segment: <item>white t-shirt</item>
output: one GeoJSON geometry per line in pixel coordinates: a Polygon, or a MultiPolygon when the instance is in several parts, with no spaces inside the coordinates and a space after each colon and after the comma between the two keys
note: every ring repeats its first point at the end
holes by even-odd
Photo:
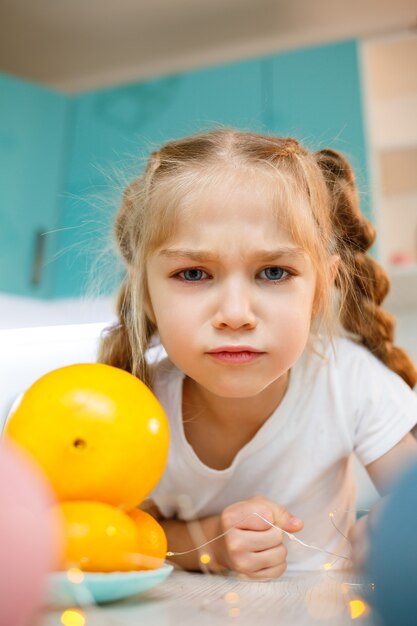
{"type": "MultiPolygon", "coordinates": [[[[304,529],[296,535],[303,541],[339,555],[349,555],[349,547],[341,533],[346,534],[355,518],[355,487],[352,475],[352,452],[356,453],[362,464],[367,465],[391,449],[417,423],[417,397],[400,377],[386,367],[366,349],[345,338],[334,340],[334,350],[328,345],[324,359],[307,349],[291,370],[288,389],[280,404],[255,435],[238,453],[229,467],[223,470],[211,469],[200,460],[185,437],[182,419],[182,383],[185,376],[166,358],[156,366],[154,391],[166,411],[170,423],[171,441],[167,465],[161,480],[150,496],[166,518],[177,516],[185,521],[221,513],[227,505],[257,495],[262,495],[285,506],[292,514],[304,521],[304,529]]],[[[294,541],[288,541],[288,570],[305,570],[321,568],[325,562],[335,563],[336,558],[300,545],[294,541]]],[[[342,567],[344,562],[340,560],[334,565],[342,567]]]]}

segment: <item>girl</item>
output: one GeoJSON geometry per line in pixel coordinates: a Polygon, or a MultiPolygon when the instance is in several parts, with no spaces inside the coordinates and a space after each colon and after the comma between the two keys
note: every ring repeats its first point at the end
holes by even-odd
{"type": "Polygon", "coordinates": [[[348,554],[344,537],[354,523],[355,495],[350,462],[355,451],[381,493],[385,493],[402,466],[417,455],[417,443],[409,432],[417,420],[417,399],[410,389],[417,381],[417,371],[405,353],[393,345],[393,319],[379,308],[389,288],[386,274],[366,253],[375,237],[373,226],[360,214],[352,169],[343,157],[332,149],[311,153],[294,140],[224,129],[171,142],[152,154],[143,175],[127,188],[116,222],[116,238],[128,270],[118,301],[119,322],[103,337],[100,360],[134,373],[152,388],[167,412],[171,430],[171,449],[165,473],[151,496],[172,550],[187,553],[176,560],[189,570],[200,567],[195,545],[227,533],[209,545],[212,569],[228,568],[254,578],[280,577],[287,565],[292,569],[320,568],[330,556],[292,541],[285,547],[282,534],[273,524],[290,533],[300,531],[301,540],[336,555],[348,554]],[[169,355],[152,366],[145,356],[155,336],[169,355]],[[199,520],[197,536],[186,520],[199,520]]]}

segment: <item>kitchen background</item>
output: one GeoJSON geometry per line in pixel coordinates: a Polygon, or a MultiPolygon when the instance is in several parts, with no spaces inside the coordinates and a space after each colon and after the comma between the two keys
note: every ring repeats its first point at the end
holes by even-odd
{"type": "MultiPolygon", "coordinates": [[[[0,38],[0,330],[110,321],[113,316],[113,295],[121,269],[111,249],[111,224],[124,184],[142,171],[145,154],[163,141],[218,124],[295,136],[314,148],[332,146],[345,152],[354,163],[364,211],[376,222],[379,234],[374,253],[390,274],[393,287],[386,306],[398,316],[398,340],[417,360],[417,11],[414,0],[365,0],[348,2],[324,0],[118,0],[74,0],[70,3],[16,0],[1,6],[0,38]]],[[[0,368],[8,368],[8,358],[0,359],[0,368]]]]}
{"type": "MultiPolygon", "coordinates": [[[[414,0],[155,0],[73,0],[69,2],[13,0],[0,6],[0,429],[16,397],[43,373],[62,365],[94,359],[100,330],[113,319],[113,294],[121,270],[112,252],[111,224],[124,184],[141,172],[147,152],[163,141],[219,124],[298,137],[312,148],[331,146],[346,153],[355,167],[363,209],[377,225],[379,236],[373,252],[390,274],[393,288],[385,306],[397,316],[397,341],[417,360],[417,9],[414,0]]],[[[364,470],[356,463],[359,508],[368,508],[378,496],[364,470]]]]}

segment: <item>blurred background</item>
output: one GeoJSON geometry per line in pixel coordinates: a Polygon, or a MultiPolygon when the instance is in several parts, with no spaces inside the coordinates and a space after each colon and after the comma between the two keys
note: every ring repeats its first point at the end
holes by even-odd
{"type": "MultiPolygon", "coordinates": [[[[125,183],[140,173],[148,151],[167,140],[220,124],[245,129],[295,136],[314,149],[331,146],[343,151],[353,162],[359,186],[363,210],[376,222],[379,235],[374,252],[391,275],[392,289],[386,307],[398,316],[398,340],[417,360],[417,8],[414,0],[267,0],[78,0],[4,1],[0,3],[0,324],[1,330],[84,323],[104,323],[113,318],[113,294],[121,270],[111,251],[111,224],[125,183]]],[[[23,351],[32,335],[20,334],[23,351]]],[[[16,347],[16,334],[9,345],[16,347]]]]}

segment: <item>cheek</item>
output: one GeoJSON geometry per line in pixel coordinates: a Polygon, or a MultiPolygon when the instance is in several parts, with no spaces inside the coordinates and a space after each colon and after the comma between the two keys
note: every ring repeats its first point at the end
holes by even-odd
{"type": "Polygon", "coordinates": [[[300,292],[295,298],[294,295],[278,302],[269,315],[270,325],[276,337],[280,342],[283,348],[287,347],[291,351],[297,351],[302,350],[308,340],[311,327],[313,303],[313,294],[310,292],[300,292]]]}
{"type": "Polygon", "coordinates": [[[160,338],[167,352],[177,349],[178,346],[183,346],[185,339],[189,341],[190,337],[194,332],[197,324],[195,318],[195,311],[189,306],[185,306],[179,301],[174,302],[170,297],[153,303],[156,324],[160,338]]]}
{"type": "Polygon", "coordinates": [[[310,323],[313,313],[314,291],[310,286],[306,285],[296,290],[289,291],[285,294],[280,294],[274,302],[272,308],[270,307],[271,316],[277,325],[281,324],[289,329],[295,325],[303,325],[310,323]]]}

